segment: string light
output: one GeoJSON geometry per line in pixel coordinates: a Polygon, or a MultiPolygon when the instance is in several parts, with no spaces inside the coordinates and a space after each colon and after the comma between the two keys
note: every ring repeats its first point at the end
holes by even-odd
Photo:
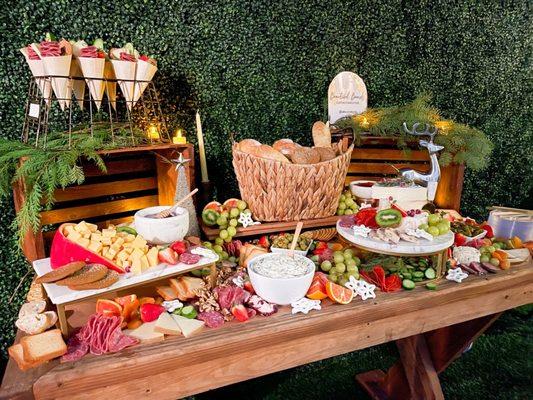
{"type": "Polygon", "coordinates": [[[152,125],[149,126],[148,131],[148,138],[151,139],[156,139],[156,140],[160,139],[160,135],[157,126],[152,124],[152,125]]]}
{"type": "Polygon", "coordinates": [[[178,128],[175,133],[175,135],[172,139],[173,143],[176,144],[186,144],[186,138],[183,134],[183,130],[180,128],[178,128]]]}

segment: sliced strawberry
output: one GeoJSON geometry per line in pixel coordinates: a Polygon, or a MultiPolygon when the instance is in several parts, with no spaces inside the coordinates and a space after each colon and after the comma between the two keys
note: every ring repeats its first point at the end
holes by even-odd
{"type": "Polygon", "coordinates": [[[150,58],[146,55],[142,55],[138,58],[143,61],[148,61],[149,59],[150,58]]]}
{"type": "Polygon", "coordinates": [[[480,227],[487,232],[486,236],[485,237],[490,239],[491,238],[495,237],[494,236],[493,228],[489,225],[487,224],[485,224],[480,227]]]}
{"type": "Polygon", "coordinates": [[[172,248],[168,247],[164,249],[159,251],[158,255],[159,261],[172,265],[174,265],[178,263],[178,256],[172,248]]]}
{"type": "Polygon", "coordinates": [[[267,249],[268,249],[270,245],[268,237],[265,235],[258,240],[258,245],[267,249]]]}
{"type": "Polygon", "coordinates": [[[249,315],[247,310],[245,306],[241,304],[236,304],[238,305],[234,305],[231,309],[231,311],[234,316],[238,321],[243,322],[247,321],[249,319],[249,315]]]}
{"type": "Polygon", "coordinates": [[[467,240],[465,236],[459,233],[455,233],[455,237],[454,244],[456,246],[463,246],[466,244],[467,240]]]}
{"type": "Polygon", "coordinates": [[[141,320],[144,322],[150,322],[154,321],[159,318],[160,315],[164,312],[165,312],[165,308],[159,304],[155,304],[145,303],[140,306],[140,312],[141,320]]]}
{"type": "Polygon", "coordinates": [[[180,255],[186,252],[187,250],[187,243],[184,241],[177,241],[173,243],[172,243],[170,247],[173,250],[179,255],[180,255]]]}
{"type": "Polygon", "coordinates": [[[249,281],[245,281],[244,284],[244,289],[253,295],[254,293],[255,295],[255,291],[251,282],[249,281]]]}
{"type": "Polygon", "coordinates": [[[395,209],[401,213],[402,217],[406,217],[408,213],[399,206],[395,203],[394,202],[391,206],[392,209],[395,209]]]}

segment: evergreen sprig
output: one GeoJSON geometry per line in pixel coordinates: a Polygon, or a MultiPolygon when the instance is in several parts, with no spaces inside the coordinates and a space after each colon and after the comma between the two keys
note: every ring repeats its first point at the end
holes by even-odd
{"type": "Polygon", "coordinates": [[[435,125],[439,128],[439,133],[435,138],[435,143],[444,146],[444,150],[440,153],[439,162],[443,167],[452,163],[463,164],[474,170],[483,170],[488,164],[490,155],[494,146],[482,131],[454,121],[443,119],[437,109],[431,106],[431,94],[422,94],[406,105],[383,108],[369,108],[364,113],[351,117],[345,118],[337,122],[336,126],[340,128],[352,128],[356,143],[360,143],[361,136],[365,133],[369,133],[374,136],[398,137],[398,147],[404,147],[407,140],[413,140],[402,128],[404,121],[409,128],[415,123],[435,125]]]}

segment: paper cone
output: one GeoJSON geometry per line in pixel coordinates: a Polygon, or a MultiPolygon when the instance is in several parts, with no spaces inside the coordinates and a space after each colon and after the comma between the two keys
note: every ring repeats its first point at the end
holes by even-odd
{"type": "Polygon", "coordinates": [[[105,58],[97,58],[79,57],[78,59],[83,75],[87,79],[85,79],[93,100],[96,104],[98,111],[100,108],[105,88],[104,74],[105,58]]]}
{"type": "Polygon", "coordinates": [[[155,74],[158,67],[146,61],[138,60],[137,64],[136,77],[136,85],[134,97],[134,105],[141,97],[144,91],[155,74]],[[145,82],[139,82],[141,81],[147,81],[145,82]]]}
{"type": "Polygon", "coordinates": [[[21,51],[25,57],[27,63],[29,67],[33,77],[40,77],[42,78],[36,78],[36,82],[39,89],[47,105],[49,103],[51,94],[51,85],[50,81],[43,77],[47,75],[46,74],[44,67],[43,61],[41,59],[37,60],[33,60],[29,59],[27,49],[22,47],[21,51]]]}
{"type": "Polygon", "coordinates": [[[134,82],[135,76],[136,64],[135,62],[118,60],[111,60],[114,72],[120,88],[124,96],[128,110],[132,111],[133,105],[133,96],[135,88],[134,82]]]}
{"type": "MultiPolygon", "coordinates": [[[[84,80],[72,79],[72,90],[79,106],[82,111],[84,107],[85,85],[86,87],[84,80]]],[[[75,59],[71,61],[70,74],[73,78],[74,77],[84,78],[80,67],[78,61],[75,59]]]]}
{"type": "Polygon", "coordinates": [[[111,62],[107,61],[106,60],[104,70],[104,76],[106,80],[106,87],[105,91],[109,101],[116,112],[116,82],[110,80],[115,80],[116,78],[111,62]]]}
{"type": "Polygon", "coordinates": [[[51,77],[52,88],[55,95],[58,99],[60,106],[63,111],[70,106],[70,99],[72,91],[72,87],[70,83],[69,75],[72,55],[67,55],[63,56],[42,57],[46,74],[46,75],[53,76],[62,76],[60,77],[51,77]]]}

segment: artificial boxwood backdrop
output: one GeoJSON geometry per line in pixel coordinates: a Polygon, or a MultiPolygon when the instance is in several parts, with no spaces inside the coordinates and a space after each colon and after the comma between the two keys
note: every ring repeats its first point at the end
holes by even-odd
{"type": "MultiPolygon", "coordinates": [[[[229,131],[268,142],[287,136],[304,143],[310,142],[310,127],[314,120],[325,118],[325,99],[329,82],[340,70],[356,71],[367,84],[370,107],[389,106],[411,101],[419,92],[432,92],[435,104],[444,116],[482,129],[496,145],[488,169],[475,173],[467,171],[463,197],[463,212],[478,217],[486,216],[485,206],[496,204],[521,207],[531,204],[532,180],[531,80],[527,77],[532,40],[527,1],[505,2],[382,0],[352,2],[343,0],[267,1],[127,0],[119,2],[96,0],[90,2],[37,0],[4,2],[0,19],[0,106],[1,136],[17,138],[22,126],[29,74],[29,70],[18,48],[41,39],[47,30],[67,39],[105,39],[107,46],[118,47],[131,40],[140,50],[156,57],[159,64],[156,84],[164,100],[164,112],[171,114],[177,123],[187,128],[191,141],[195,142],[192,115],[197,106],[201,109],[211,178],[216,184],[221,196],[235,191],[230,156],[229,131]]],[[[9,305],[8,301],[28,267],[17,248],[10,225],[14,214],[12,202],[1,203],[0,233],[0,324],[2,355],[12,340],[13,320],[29,279],[9,305]]]]}

